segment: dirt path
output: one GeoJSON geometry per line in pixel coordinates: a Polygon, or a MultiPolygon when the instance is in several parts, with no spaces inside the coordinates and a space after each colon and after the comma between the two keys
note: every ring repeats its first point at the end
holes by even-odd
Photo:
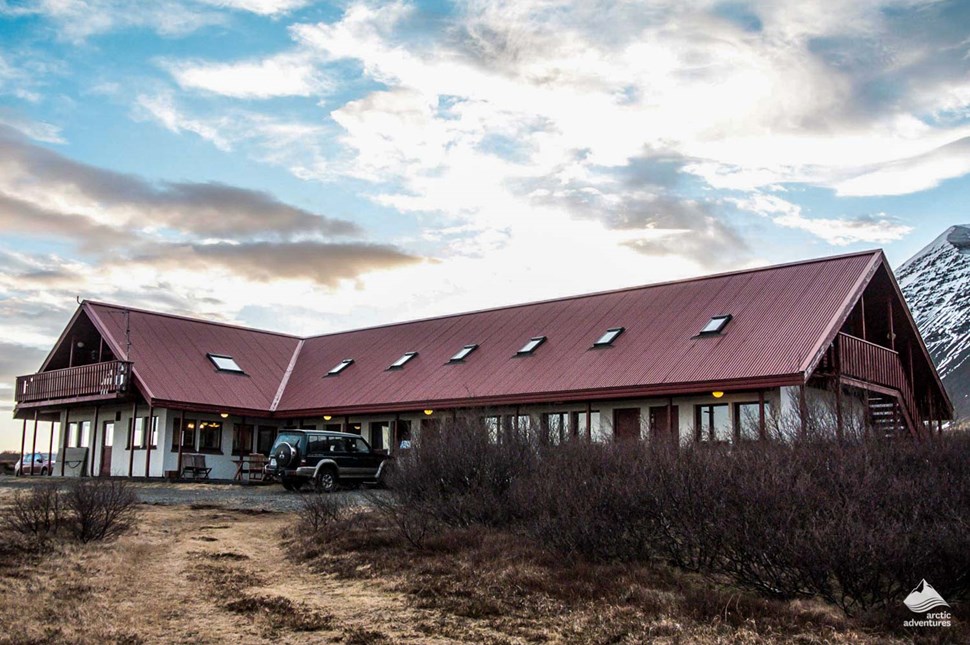
{"type": "MultiPolygon", "coordinates": [[[[193,510],[186,506],[144,506],[138,530],[112,544],[73,547],[53,561],[26,567],[15,576],[3,580],[4,601],[0,610],[0,624],[5,625],[0,642],[248,643],[271,641],[282,643],[329,642],[358,643],[434,643],[455,642],[428,635],[441,632],[443,618],[409,606],[405,597],[382,582],[337,579],[324,574],[310,572],[286,559],[281,545],[280,530],[290,519],[289,515],[214,509],[193,510]]],[[[499,635],[465,624],[461,632],[469,636],[469,626],[479,642],[508,642],[499,635]]]]}

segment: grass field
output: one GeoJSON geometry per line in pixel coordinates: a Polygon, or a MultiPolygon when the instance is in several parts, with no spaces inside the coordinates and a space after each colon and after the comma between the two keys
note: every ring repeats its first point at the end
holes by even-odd
{"type": "MultiPolygon", "coordinates": [[[[113,542],[60,546],[37,560],[6,562],[0,573],[4,601],[0,604],[0,643],[253,643],[269,641],[284,643],[481,643],[800,642],[903,642],[847,622],[839,613],[820,604],[769,602],[714,586],[708,581],[668,570],[564,562],[510,535],[482,530],[457,531],[431,540],[420,552],[399,543],[368,510],[327,539],[309,542],[293,534],[296,514],[228,509],[198,504],[140,506],[137,528],[113,542]]],[[[7,502],[14,491],[0,489],[0,503],[7,502]]]]}

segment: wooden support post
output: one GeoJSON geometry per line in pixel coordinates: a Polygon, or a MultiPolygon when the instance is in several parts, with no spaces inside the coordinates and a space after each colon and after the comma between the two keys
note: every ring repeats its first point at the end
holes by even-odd
{"type": "Polygon", "coordinates": [[[145,467],[145,477],[147,480],[150,476],[150,464],[152,447],[153,423],[153,405],[150,404],[148,410],[148,414],[145,431],[146,460],[145,467]]]}
{"type": "Polygon", "coordinates": [[[764,390],[759,390],[759,439],[763,441],[767,441],[766,413],[765,408],[765,394],[764,390]]]}
{"type": "Polygon", "coordinates": [[[937,427],[938,435],[942,436],[942,429],[943,431],[942,424],[942,419],[937,419],[937,427]]]}
{"type": "Polygon", "coordinates": [[[128,475],[130,479],[133,475],[133,466],[135,446],[134,445],[134,432],[137,415],[137,399],[133,401],[132,412],[128,432],[129,467],[128,475]]]}
{"type": "Polygon", "coordinates": [[[349,433],[350,431],[350,419],[349,415],[345,415],[344,422],[344,426],[343,431],[349,433]]]}
{"type": "Polygon", "coordinates": [[[836,416],[836,431],[837,439],[841,441],[844,436],[844,427],[843,408],[842,393],[841,370],[842,355],[841,346],[841,342],[837,341],[834,346],[835,348],[835,394],[836,416]]]}
{"type": "MultiPolygon", "coordinates": [[[[34,415],[33,430],[33,435],[31,457],[31,468],[30,475],[33,476],[34,472],[34,456],[36,453],[36,448],[38,425],[39,414],[39,410],[35,409],[34,415]]],[[[48,464],[48,465],[50,469],[50,464],[48,464]]]]}
{"type": "Polygon", "coordinates": [[[62,439],[60,446],[59,460],[61,465],[60,474],[63,477],[65,473],[65,468],[66,460],[65,455],[69,437],[70,429],[70,410],[69,408],[65,410],[65,420],[61,429],[62,439]]]}
{"type": "Polygon", "coordinates": [[[895,340],[893,313],[892,299],[887,300],[889,331],[890,348],[895,351],[896,347],[895,340]]]}
{"type": "Polygon", "coordinates": [[[20,455],[21,453],[20,469],[19,473],[14,473],[18,476],[24,476],[25,455],[26,439],[27,419],[26,416],[23,420],[22,429],[22,437],[21,448],[20,455]]]}
{"type": "Polygon", "coordinates": [[[103,337],[100,337],[99,340],[98,361],[99,363],[103,362],[103,355],[104,341],[103,337]]]}
{"type": "Polygon", "coordinates": [[[864,292],[861,296],[860,300],[862,319],[862,326],[861,331],[863,340],[867,340],[867,329],[866,325],[865,304],[865,297],[864,292]]]}
{"type": "Polygon", "coordinates": [[[806,387],[804,383],[799,385],[799,407],[800,429],[800,434],[803,439],[808,435],[808,415],[806,395],[806,387]]]}
{"type": "Polygon", "coordinates": [[[668,436],[668,442],[672,445],[676,446],[679,445],[679,436],[675,436],[672,420],[673,420],[672,403],[672,397],[668,397],[666,409],[667,423],[666,431],[668,436]]]}
{"type": "Polygon", "coordinates": [[[100,406],[96,404],[92,432],[90,439],[91,448],[89,458],[89,472],[92,477],[95,475],[94,469],[96,449],[98,442],[97,443],[100,406]]]}
{"type": "MultiPolygon", "coordinates": [[[[48,453],[48,464],[51,464],[53,461],[53,455],[54,433],[54,421],[50,421],[50,426],[49,448],[48,453]]],[[[48,475],[53,476],[52,468],[53,467],[49,467],[48,475]]]]}
{"type": "Polygon", "coordinates": [[[591,441],[592,436],[591,419],[591,403],[587,402],[586,406],[585,413],[587,432],[587,439],[591,441]]]}
{"type": "Polygon", "coordinates": [[[75,336],[72,334],[71,339],[69,355],[69,368],[73,367],[73,363],[75,344],[75,336]]]}
{"type": "Polygon", "coordinates": [[[181,479],[183,453],[183,449],[185,428],[185,410],[180,410],[180,418],[177,442],[178,440],[177,477],[181,479]]]}

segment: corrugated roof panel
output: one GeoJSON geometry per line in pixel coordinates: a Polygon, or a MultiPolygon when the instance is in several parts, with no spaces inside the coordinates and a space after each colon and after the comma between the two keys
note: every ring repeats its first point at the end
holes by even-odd
{"type": "MultiPolygon", "coordinates": [[[[523,397],[561,392],[586,391],[787,376],[797,373],[879,252],[870,252],[715,276],[357,330],[305,339],[276,410],[281,413],[326,409],[360,409],[404,403],[434,406],[435,402],[482,398],[523,397]],[[734,317],[720,335],[697,337],[712,316],[729,313],[734,317]],[[591,344],[609,327],[626,327],[613,347],[594,349],[591,344]],[[527,340],[541,334],[548,338],[531,356],[514,356],[527,340]],[[463,363],[451,364],[448,359],[469,342],[480,345],[463,363]],[[387,366],[411,350],[419,354],[401,370],[388,370],[387,366]],[[355,362],[338,376],[324,378],[330,369],[348,357],[355,362]]],[[[156,399],[248,409],[270,409],[300,338],[291,336],[131,310],[132,355],[138,375],[156,399]],[[216,372],[206,356],[207,351],[232,356],[246,372],[246,376],[216,372]]],[[[84,304],[108,331],[116,352],[124,348],[124,308],[88,302],[84,304]]]]}

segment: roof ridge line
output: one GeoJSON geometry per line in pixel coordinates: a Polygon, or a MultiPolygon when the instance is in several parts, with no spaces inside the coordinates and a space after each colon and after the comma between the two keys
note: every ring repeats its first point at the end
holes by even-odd
{"type": "Polygon", "coordinates": [[[271,412],[275,412],[285,392],[286,387],[294,369],[300,353],[305,343],[305,339],[300,339],[296,347],[285,372],[281,380],[279,387],[271,404],[269,410],[271,412]]]}
{"type": "Polygon", "coordinates": [[[880,248],[823,257],[762,266],[678,279],[573,295],[492,307],[401,321],[343,330],[308,336],[303,339],[310,340],[350,333],[386,328],[411,324],[466,316],[560,302],[576,300],[678,284],[682,284],[757,272],[805,265],[867,255],[875,255],[883,252],[880,248]]]}
{"type": "Polygon", "coordinates": [[[148,315],[160,316],[179,320],[223,327],[245,331],[261,333],[304,341],[305,337],[283,332],[219,321],[206,320],[201,318],[161,311],[156,311],[142,308],[126,306],[107,302],[85,299],[82,303],[100,307],[104,307],[124,311],[135,312],[148,315]]]}

